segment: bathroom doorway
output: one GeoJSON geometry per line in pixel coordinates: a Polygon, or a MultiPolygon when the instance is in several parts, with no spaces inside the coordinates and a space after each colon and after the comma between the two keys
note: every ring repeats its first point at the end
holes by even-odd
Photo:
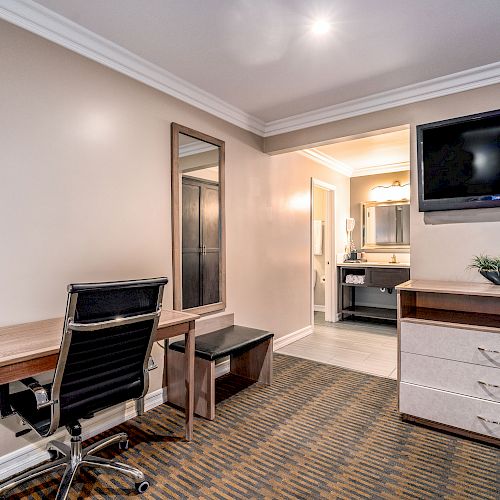
{"type": "Polygon", "coordinates": [[[311,324],[315,324],[315,317],[320,316],[323,321],[332,322],[337,320],[336,282],[335,245],[335,186],[313,178],[311,182],[311,250],[310,254],[311,260],[311,324]]]}

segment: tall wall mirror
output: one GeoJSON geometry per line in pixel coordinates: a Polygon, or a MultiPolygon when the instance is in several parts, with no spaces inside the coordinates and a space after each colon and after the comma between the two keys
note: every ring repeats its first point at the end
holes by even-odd
{"type": "Polygon", "coordinates": [[[401,201],[399,202],[368,202],[362,204],[362,249],[365,251],[409,251],[410,247],[410,205],[408,201],[401,201]]]}
{"type": "Polygon", "coordinates": [[[223,310],[225,306],[225,251],[224,170],[225,147],[223,141],[186,127],[173,123],[171,128],[172,160],[172,196],[174,308],[202,314],[223,310]]]}

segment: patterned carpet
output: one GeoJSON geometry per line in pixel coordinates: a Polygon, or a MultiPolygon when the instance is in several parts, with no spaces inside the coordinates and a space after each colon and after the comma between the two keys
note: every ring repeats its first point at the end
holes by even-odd
{"type": "MultiPolygon", "coordinates": [[[[126,431],[130,438],[130,449],[122,452],[112,449],[100,454],[108,458],[119,456],[122,461],[140,467],[150,477],[152,485],[143,498],[168,499],[254,499],[385,498],[404,499],[463,498],[500,499],[500,449],[402,422],[396,411],[396,382],[307,360],[275,354],[275,379],[272,387],[252,386],[221,402],[217,407],[217,419],[212,422],[196,418],[193,442],[188,443],[179,438],[183,431],[182,413],[163,405],[108,432],[126,431]]],[[[71,498],[123,498],[136,495],[132,484],[119,476],[84,472],[79,477],[71,498]]],[[[58,477],[51,476],[46,482],[33,484],[20,495],[11,498],[54,498],[58,477]]],[[[228,375],[220,386],[230,394],[236,387],[228,375]]]]}

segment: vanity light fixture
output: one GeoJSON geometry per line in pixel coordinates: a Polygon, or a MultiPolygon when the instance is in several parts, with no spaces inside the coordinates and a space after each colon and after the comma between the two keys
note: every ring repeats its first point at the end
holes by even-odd
{"type": "Polygon", "coordinates": [[[395,181],[392,185],[386,186],[376,186],[370,190],[370,201],[382,202],[383,201],[393,201],[410,200],[410,183],[402,185],[399,181],[395,181]]]}

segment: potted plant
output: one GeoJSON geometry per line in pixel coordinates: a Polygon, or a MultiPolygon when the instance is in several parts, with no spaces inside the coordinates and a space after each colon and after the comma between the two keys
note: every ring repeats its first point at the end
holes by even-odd
{"type": "Polygon", "coordinates": [[[500,285],[500,257],[491,257],[487,255],[482,254],[474,256],[474,257],[469,267],[474,268],[479,270],[480,274],[496,285],[500,285]]]}

